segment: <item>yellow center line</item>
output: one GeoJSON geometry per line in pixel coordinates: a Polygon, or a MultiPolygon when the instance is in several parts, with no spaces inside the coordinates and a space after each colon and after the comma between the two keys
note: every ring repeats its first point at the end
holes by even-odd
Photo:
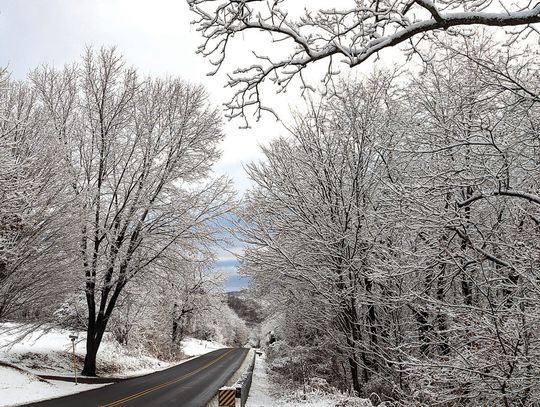
{"type": "Polygon", "coordinates": [[[197,373],[207,368],[223,358],[233,351],[235,349],[230,349],[230,350],[208,363],[199,368],[168,382],[163,383],[146,389],[139,392],[118,400],[108,404],[103,405],[100,407],[114,407],[135,399],[163,388],[192,376],[197,373]]]}

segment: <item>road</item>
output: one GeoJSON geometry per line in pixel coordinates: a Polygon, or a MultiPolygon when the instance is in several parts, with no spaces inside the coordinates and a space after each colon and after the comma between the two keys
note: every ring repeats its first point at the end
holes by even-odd
{"type": "Polygon", "coordinates": [[[225,384],[242,363],[248,351],[247,349],[229,349],[217,350],[174,367],[148,375],[123,381],[107,386],[78,394],[37,403],[28,404],[29,406],[50,407],[113,407],[120,406],[133,407],[140,406],[148,407],[152,406],[203,407],[216,395],[219,388],[225,384]]]}

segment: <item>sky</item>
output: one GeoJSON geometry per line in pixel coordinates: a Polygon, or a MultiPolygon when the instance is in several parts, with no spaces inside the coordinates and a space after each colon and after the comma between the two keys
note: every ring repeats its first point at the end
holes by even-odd
{"type": "MultiPolygon", "coordinates": [[[[217,105],[223,104],[228,98],[229,93],[224,88],[224,72],[212,77],[205,74],[210,71],[210,63],[195,52],[201,39],[191,22],[193,17],[185,0],[27,0],[0,0],[0,66],[7,66],[13,78],[23,79],[30,70],[42,64],[51,64],[57,67],[77,61],[86,47],[116,46],[130,64],[137,68],[141,74],[156,76],[178,76],[195,83],[203,84],[207,88],[211,102],[217,105]]],[[[250,119],[251,129],[243,130],[239,128],[244,123],[238,120],[224,122],[225,138],[221,146],[223,153],[215,168],[216,175],[225,174],[231,178],[240,194],[251,185],[243,170],[243,165],[261,157],[259,144],[267,144],[272,139],[286,131],[273,117],[265,117],[259,122],[250,119]]],[[[220,250],[216,267],[223,273],[230,276],[226,289],[233,290],[245,286],[247,282],[235,274],[237,262],[233,254],[220,250]]],[[[288,106],[283,104],[282,116],[288,116],[288,106]]]]}

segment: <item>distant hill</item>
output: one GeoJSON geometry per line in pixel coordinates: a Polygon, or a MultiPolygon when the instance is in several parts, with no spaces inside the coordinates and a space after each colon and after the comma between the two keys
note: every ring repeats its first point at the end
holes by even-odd
{"type": "Polygon", "coordinates": [[[249,327],[255,326],[264,320],[264,316],[263,307],[254,300],[247,297],[245,290],[238,291],[227,292],[227,302],[229,306],[238,316],[244,320],[249,327]]]}

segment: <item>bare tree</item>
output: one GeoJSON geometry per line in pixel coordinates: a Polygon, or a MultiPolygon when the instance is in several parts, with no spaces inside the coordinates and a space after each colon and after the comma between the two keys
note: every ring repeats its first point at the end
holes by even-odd
{"type": "Polygon", "coordinates": [[[540,397],[535,382],[540,368],[537,326],[538,317],[539,213],[539,108],[536,96],[538,68],[534,52],[515,55],[497,49],[491,41],[478,37],[459,43],[437,44],[437,50],[424,59],[423,71],[389,87],[383,76],[372,76],[359,84],[343,83],[336,95],[327,95],[292,130],[291,137],[278,140],[265,151],[266,160],[248,169],[257,186],[246,196],[244,239],[248,243],[243,266],[261,295],[266,292],[287,318],[299,323],[282,322],[274,353],[276,370],[292,379],[303,381],[316,374],[328,378],[331,384],[368,396],[375,391],[382,399],[400,401],[408,405],[536,405],[540,397]],[[280,353],[291,357],[286,364],[280,353]]]}
{"type": "Polygon", "coordinates": [[[141,80],[134,69],[129,68],[114,49],[102,49],[97,52],[87,51],[80,66],[67,67],[61,72],[47,67],[36,71],[32,77],[48,115],[50,130],[65,146],[57,156],[64,163],[78,221],[79,266],[84,277],[84,289],[88,307],[87,350],[83,374],[96,375],[96,356],[108,322],[125,287],[133,278],[152,271],[155,264],[169,252],[185,250],[185,255],[213,238],[211,220],[227,211],[230,196],[227,183],[221,179],[205,181],[211,166],[219,155],[217,146],[222,137],[218,112],[208,106],[204,90],[177,79],[158,80],[149,78],[141,80]]]}
{"type": "Polygon", "coordinates": [[[381,344],[387,340],[383,322],[385,305],[378,300],[384,277],[372,267],[381,243],[379,238],[381,225],[372,221],[381,207],[381,185],[390,179],[386,169],[390,156],[380,148],[381,140],[388,140],[390,124],[396,115],[389,95],[392,91],[392,75],[380,74],[364,84],[343,85],[339,96],[326,100],[306,117],[299,117],[290,139],[280,139],[264,152],[268,162],[249,167],[249,173],[258,188],[248,195],[243,240],[251,246],[246,252],[244,266],[264,292],[268,290],[294,319],[302,319],[320,333],[301,345],[320,349],[316,336],[333,351],[333,361],[344,370],[336,372],[355,393],[360,395],[367,382],[384,378],[388,373],[381,344]],[[292,302],[296,312],[288,310],[292,302]]]}
{"type": "MultiPolygon", "coordinates": [[[[201,319],[211,306],[209,297],[216,295],[219,286],[215,280],[215,276],[208,272],[213,263],[212,253],[196,260],[192,258],[187,259],[172,252],[156,261],[152,275],[146,274],[136,277],[126,289],[110,322],[110,329],[118,342],[124,345],[142,348],[164,359],[175,359],[181,355],[181,341],[193,332],[193,326],[196,320],[201,319]]],[[[186,252],[185,248],[178,247],[179,251],[186,252]]]]}

